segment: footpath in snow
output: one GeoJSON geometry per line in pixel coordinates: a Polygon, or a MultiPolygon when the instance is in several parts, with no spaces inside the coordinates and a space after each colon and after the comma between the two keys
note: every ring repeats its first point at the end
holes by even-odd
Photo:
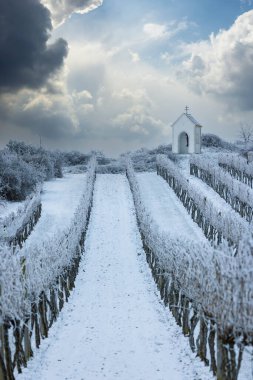
{"type": "Polygon", "coordinates": [[[163,231],[171,233],[175,237],[187,237],[188,239],[201,240],[207,242],[207,241],[202,231],[198,226],[191,218],[187,211],[176,195],[163,178],[154,173],[144,172],[138,174],[137,177],[141,195],[146,209],[150,212],[155,221],[163,231]]]}
{"type": "Polygon", "coordinates": [[[213,378],[208,368],[191,352],[187,338],[184,338],[170,313],[159,299],[157,291],[146,262],[137,225],[132,196],[125,175],[97,175],[94,194],[94,202],[86,240],[84,256],[81,262],[75,289],[60,315],[58,320],[51,329],[49,338],[45,340],[22,374],[17,376],[17,380],[82,380],[105,379],[130,380],[204,380],[213,378]]]}

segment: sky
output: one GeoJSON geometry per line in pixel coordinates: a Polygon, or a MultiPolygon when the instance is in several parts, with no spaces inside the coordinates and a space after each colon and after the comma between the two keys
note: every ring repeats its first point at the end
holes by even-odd
{"type": "Polygon", "coordinates": [[[89,151],[98,150],[114,157],[120,153],[145,147],[150,148],[171,142],[171,125],[188,105],[190,112],[203,126],[203,133],[214,133],[229,141],[237,140],[241,125],[253,125],[253,1],[247,0],[41,0],[0,0],[0,149],[11,139],[21,140],[38,146],[41,138],[43,147],[50,149],[89,151]]]}

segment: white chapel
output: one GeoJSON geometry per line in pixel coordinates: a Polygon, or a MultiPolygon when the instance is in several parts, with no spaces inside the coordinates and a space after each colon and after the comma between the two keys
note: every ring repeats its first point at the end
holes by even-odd
{"type": "Polygon", "coordinates": [[[201,153],[201,129],[202,127],[200,123],[198,123],[194,117],[188,113],[188,107],[186,107],[185,112],[171,125],[172,129],[172,153],[185,154],[189,153],[192,154],[197,153],[201,153]]]}

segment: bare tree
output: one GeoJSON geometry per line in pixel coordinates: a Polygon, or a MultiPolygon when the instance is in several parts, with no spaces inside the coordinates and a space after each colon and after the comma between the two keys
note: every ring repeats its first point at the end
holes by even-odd
{"type": "Polygon", "coordinates": [[[244,148],[247,149],[249,148],[249,144],[252,143],[253,143],[253,127],[251,126],[247,123],[240,123],[240,129],[238,134],[240,139],[244,144],[244,148]]]}

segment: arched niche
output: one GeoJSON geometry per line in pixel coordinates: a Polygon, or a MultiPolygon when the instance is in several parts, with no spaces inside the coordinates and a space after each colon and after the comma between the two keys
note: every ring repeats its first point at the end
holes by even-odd
{"type": "Polygon", "coordinates": [[[179,135],[178,140],[179,153],[184,154],[190,153],[189,152],[189,135],[185,132],[183,132],[179,135]]]}

